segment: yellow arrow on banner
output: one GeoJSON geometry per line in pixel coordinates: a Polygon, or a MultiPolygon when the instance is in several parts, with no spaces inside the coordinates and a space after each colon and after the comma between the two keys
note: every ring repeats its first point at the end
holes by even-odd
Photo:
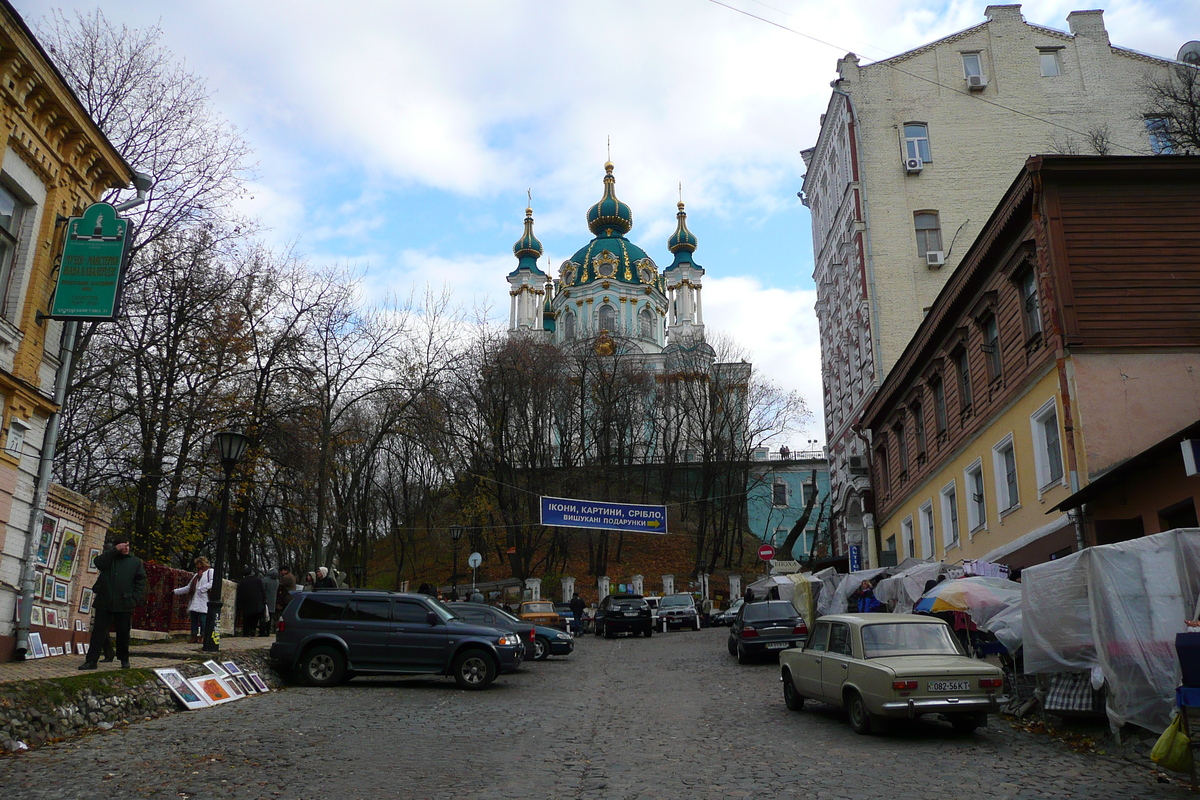
{"type": "Polygon", "coordinates": [[[647,527],[656,528],[661,526],[660,522],[655,520],[647,521],[647,527]]]}

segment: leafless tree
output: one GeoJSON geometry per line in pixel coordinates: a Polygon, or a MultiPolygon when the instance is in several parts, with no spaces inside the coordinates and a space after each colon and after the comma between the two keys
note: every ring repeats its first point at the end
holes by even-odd
{"type": "Polygon", "coordinates": [[[1156,153],[1183,155],[1200,154],[1200,65],[1180,63],[1171,66],[1165,73],[1152,73],[1145,79],[1146,104],[1142,112],[1150,129],[1152,144],[1156,153]]]}

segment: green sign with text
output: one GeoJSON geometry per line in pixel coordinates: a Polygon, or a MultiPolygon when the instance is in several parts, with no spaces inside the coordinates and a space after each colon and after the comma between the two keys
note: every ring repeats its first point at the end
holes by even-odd
{"type": "Polygon", "coordinates": [[[87,208],[81,217],[71,217],[69,221],[53,304],[48,316],[58,319],[95,320],[114,320],[117,314],[132,227],[130,222],[119,217],[115,209],[107,203],[95,203],[87,208]]]}

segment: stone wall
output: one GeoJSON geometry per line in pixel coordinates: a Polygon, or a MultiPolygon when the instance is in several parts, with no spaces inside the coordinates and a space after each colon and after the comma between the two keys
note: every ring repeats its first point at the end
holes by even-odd
{"type": "MultiPolygon", "coordinates": [[[[106,729],[183,710],[182,706],[150,668],[90,673],[78,676],[0,684],[0,746],[9,751],[24,749],[20,743],[30,748],[100,729],[106,729]]],[[[224,659],[235,661],[245,672],[257,672],[273,690],[285,685],[269,663],[268,650],[224,654],[224,659]]],[[[208,672],[198,660],[173,665],[189,678],[208,672]]],[[[238,702],[253,701],[249,698],[238,702]]]]}

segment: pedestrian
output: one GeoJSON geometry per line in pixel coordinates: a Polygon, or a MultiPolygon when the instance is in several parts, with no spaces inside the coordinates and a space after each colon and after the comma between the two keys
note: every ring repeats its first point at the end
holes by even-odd
{"type": "Polygon", "coordinates": [[[569,603],[570,608],[574,616],[573,625],[574,632],[581,632],[583,625],[583,614],[586,607],[586,603],[582,599],[576,591],[572,597],[569,603]]]}
{"type": "Polygon", "coordinates": [[[275,608],[277,617],[285,609],[291,598],[291,594],[296,590],[297,586],[295,577],[291,572],[289,567],[284,566],[279,569],[279,584],[275,601],[275,608]]]}
{"type": "Polygon", "coordinates": [[[107,547],[93,562],[103,580],[102,593],[94,593],[93,606],[97,612],[85,661],[78,669],[91,671],[96,668],[110,624],[116,628],[116,655],[124,669],[130,668],[129,643],[133,611],[141,601],[146,591],[147,581],[145,569],[141,559],[131,554],[131,544],[129,535],[117,534],[111,547],[107,547]]]}
{"type": "Polygon", "coordinates": [[[337,584],[334,578],[330,576],[328,567],[320,566],[317,571],[317,577],[313,588],[337,588],[337,584]]]}
{"type": "Polygon", "coordinates": [[[240,614],[242,621],[242,635],[247,638],[257,636],[265,605],[264,583],[262,577],[252,571],[244,577],[237,583],[235,613],[240,614]]]}
{"type": "Polygon", "coordinates": [[[854,594],[852,599],[856,599],[856,608],[859,613],[871,613],[879,611],[882,605],[874,595],[873,590],[874,587],[870,580],[863,580],[858,591],[854,594]]]}
{"type": "Polygon", "coordinates": [[[310,571],[306,573],[302,587],[303,591],[311,591],[315,588],[317,579],[315,572],[310,571]]]}
{"type": "Polygon", "coordinates": [[[279,570],[271,569],[263,579],[264,591],[264,612],[259,633],[264,636],[270,635],[274,627],[276,616],[276,602],[280,581],[279,570]]]}
{"type": "Polygon", "coordinates": [[[475,603],[483,604],[486,602],[483,593],[476,588],[470,596],[470,602],[475,603]]]}
{"type": "Polygon", "coordinates": [[[745,603],[750,603],[754,602],[754,593],[752,588],[748,586],[745,591],[744,595],[744,599],[745,603]]]}
{"type": "Polygon", "coordinates": [[[200,643],[203,636],[208,608],[209,593],[213,583],[213,571],[208,560],[201,555],[194,560],[194,567],[195,573],[187,584],[174,590],[175,595],[189,595],[188,609],[191,625],[190,643],[200,643]]]}

